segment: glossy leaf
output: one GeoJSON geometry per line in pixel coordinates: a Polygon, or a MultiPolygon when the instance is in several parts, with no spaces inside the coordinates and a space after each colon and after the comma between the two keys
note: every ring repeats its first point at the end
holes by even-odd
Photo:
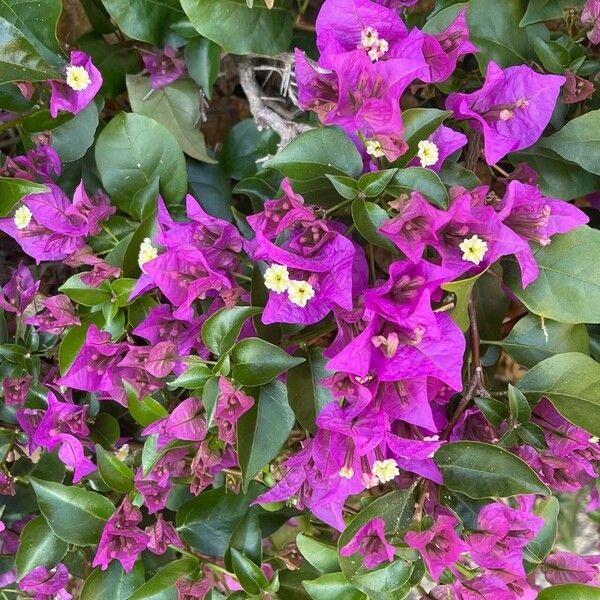
{"type": "Polygon", "coordinates": [[[474,287],[477,281],[485,272],[484,271],[476,275],[465,279],[460,279],[442,284],[441,288],[455,295],[455,305],[450,314],[454,320],[463,332],[468,331],[470,323],[468,313],[468,306],[472,293],[474,287]]]}
{"type": "Polygon", "coordinates": [[[75,274],[68,279],[63,285],[59,287],[59,291],[68,296],[73,300],[78,303],[85,306],[97,306],[110,301],[112,296],[110,285],[105,281],[95,287],[87,285],[81,281],[81,274],[75,274]]]}
{"type": "Polygon", "coordinates": [[[412,191],[419,191],[431,202],[442,208],[446,208],[448,204],[448,195],[445,187],[437,174],[429,169],[418,167],[408,167],[398,171],[389,185],[387,189],[388,193],[396,194],[409,193],[412,191]]]}
{"type": "Polygon", "coordinates": [[[153,181],[157,180],[160,192],[167,204],[172,204],[182,199],[187,189],[187,176],[184,157],[177,141],[166,128],[152,119],[139,114],[121,113],[112,119],[99,136],[95,148],[96,163],[104,186],[107,192],[122,209],[135,216],[140,216],[141,212],[135,204],[135,197],[151,186],[153,181]]]}
{"type": "Polygon", "coordinates": [[[128,597],[127,600],[177,600],[179,596],[175,586],[176,581],[181,578],[189,575],[198,567],[198,560],[191,557],[186,557],[172,562],[158,570],[156,574],[145,583],[136,589],[133,594],[128,597]]]}
{"type": "Polygon", "coordinates": [[[313,600],[366,600],[366,596],[350,584],[345,577],[343,573],[332,573],[326,574],[310,581],[304,581],[303,585],[313,600]]]}
{"type": "Polygon", "coordinates": [[[207,98],[211,100],[213,87],[219,73],[221,47],[219,45],[204,37],[196,36],[185,46],[185,58],[189,74],[202,89],[207,98]]]}
{"type": "Polygon", "coordinates": [[[523,392],[530,402],[537,402],[542,396],[549,398],[557,410],[568,420],[596,436],[600,436],[600,364],[588,356],[578,353],[563,353],[544,360],[528,371],[518,383],[518,388],[523,392]]]}
{"type": "Polygon", "coordinates": [[[552,550],[556,541],[558,525],[558,517],[560,509],[560,503],[556,497],[551,497],[546,500],[542,500],[539,505],[535,510],[535,513],[544,519],[544,524],[533,539],[528,543],[524,550],[525,565],[528,572],[532,571],[536,567],[541,564],[552,550]]]}
{"type": "Polygon", "coordinates": [[[518,363],[525,367],[532,367],[543,360],[557,354],[568,352],[579,352],[585,354],[589,354],[589,337],[586,327],[581,324],[572,325],[558,322],[547,319],[543,321],[535,315],[529,313],[517,323],[506,337],[500,342],[502,346],[514,359],[518,363]]]}
{"type": "Polygon", "coordinates": [[[17,203],[25,196],[29,194],[47,191],[48,188],[40,184],[26,180],[17,178],[0,177],[0,217],[5,217],[9,215],[17,203]]]}
{"type": "Polygon", "coordinates": [[[132,593],[144,583],[144,567],[141,561],[136,562],[131,573],[126,573],[121,565],[118,561],[112,560],[105,572],[99,568],[95,569],[85,581],[79,597],[82,600],[125,600],[130,597],[132,593]]]}
{"type": "Polygon", "coordinates": [[[127,381],[123,379],[123,384],[125,388],[129,413],[140,424],[145,427],[161,418],[165,417],[168,414],[165,408],[158,402],[148,395],[140,398],[137,390],[127,381]]]}
{"type": "Polygon", "coordinates": [[[553,236],[552,243],[547,246],[539,246],[533,251],[541,273],[536,280],[523,289],[520,282],[520,271],[513,259],[506,262],[504,281],[529,310],[538,315],[564,323],[574,324],[581,323],[600,323],[600,263],[594,258],[600,250],[600,231],[583,226],[566,233],[553,236]]]}
{"type": "Polygon", "coordinates": [[[351,210],[354,224],[363,237],[369,242],[397,254],[396,246],[392,243],[390,239],[378,231],[381,226],[389,219],[389,215],[383,208],[372,202],[365,201],[361,199],[357,199],[352,203],[351,210]]]}
{"type": "Polygon", "coordinates": [[[56,536],[43,516],[38,516],[27,524],[23,529],[20,536],[20,544],[15,559],[17,574],[19,578],[30,572],[35,567],[42,565],[50,569],[55,567],[61,560],[67,551],[68,544],[56,536]]]}
{"type": "Polygon", "coordinates": [[[249,559],[233,547],[231,550],[231,559],[233,568],[238,580],[246,592],[253,595],[259,594],[261,590],[268,586],[268,581],[262,570],[249,559]]]}
{"type": "Polygon", "coordinates": [[[442,473],[445,487],[464,494],[472,498],[507,497],[522,494],[549,494],[549,490],[530,467],[518,457],[496,446],[480,442],[460,441],[443,445],[435,454],[435,459],[442,473]]]}
{"type": "Polygon", "coordinates": [[[309,536],[303,533],[299,533],[296,539],[296,544],[300,552],[309,563],[322,573],[334,573],[340,571],[340,566],[336,547],[325,543],[315,538],[309,536]]]}
{"type": "Polygon", "coordinates": [[[579,584],[565,584],[550,587],[543,590],[537,595],[537,600],[600,600],[600,588],[579,584]]]}
{"type": "Polygon", "coordinates": [[[238,306],[236,307],[219,309],[204,322],[202,328],[202,338],[205,344],[215,355],[219,356],[231,350],[238,338],[242,327],[246,320],[262,312],[262,308],[258,307],[250,307],[238,306]]]}
{"type": "Polygon", "coordinates": [[[276,346],[259,338],[246,338],[238,343],[231,351],[231,359],[234,365],[231,373],[233,378],[241,384],[247,386],[258,386],[266,384],[283,372],[303,362],[304,359],[290,356],[287,352],[276,346]]]}
{"type": "Polygon", "coordinates": [[[286,383],[289,403],[297,419],[306,430],[314,434],[316,430],[316,419],[322,408],[331,401],[333,397],[329,388],[322,384],[322,380],[330,375],[325,366],[327,361],[324,357],[320,348],[314,347],[299,350],[294,354],[305,361],[289,370],[286,379],[286,383]]]}
{"type": "Polygon", "coordinates": [[[130,468],[121,460],[112,453],[99,445],[96,445],[96,453],[99,473],[104,483],[114,490],[121,493],[130,493],[133,489],[133,485],[134,475],[130,468]]]}
{"type": "Polygon", "coordinates": [[[523,17],[520,22],[521,27],[534,23],[548,20],[561,19],[564,15],[565,9],[572,7],[581,8],[586,0],[530,0],[527,4],[527,9],[523,17]]]}
{"type": "Polygon", "coordinates": [[[126,82],[129,98],[133,112],[146,116],[161,124],[172,133],[184,152],[195,159],[206,162],[217,162],[208,155],[203,135],[197,126],[200,121],[200,96],[196,85],[189,79],[180,79],[166,86],[156,89],[151,88],[149,77],[134,75],[127,75],[126,82]]]}
{"type": "Polygon", "coordinates": [[[256,0],[252,9],[248,8],[245,0],[204,0],[200,2],[193,0],[182,0],[181,4],[192,24],[201,35],[217,43],[229,52],[236,54],[247,54],[252,53],[273,55],[288,50],[291,41],[293,24],[291,11],[280,0],[272,9],[268,9],[263,0],[256,0]]]}
{"type": "Polygon", "coordinates": [[[263,467],[276,457],[286,441],[294,425],[294,415],[288,403],[286,387],[282,382],[275,380],[262,387],[255,395],[255,405],[240,417],[237,424],[237,451],[239,462],[243,476],[243,485],[246,490],[250,481],[263,467]]]}
{"type": "Polygon", "coordinates": [[[81,546],[97,544],[106,520],[116,511],[113,503],[107,498],[97,493],[88,491],[76,486],[66,486],[57,483],[31,478],[31,484],[36,495],[39,507],[48,524],[58,538],[69,543],[81,546]]]}
{"type": "Polygon", "coordinates": [[[91,102],[88,106],[64,124],[52,130],[52,145],[59,154],[62,162],[72,162],[83,157],[87,151],[93,144],[96,130],[99,122],[98,109],[95,103],[91,102]]]}

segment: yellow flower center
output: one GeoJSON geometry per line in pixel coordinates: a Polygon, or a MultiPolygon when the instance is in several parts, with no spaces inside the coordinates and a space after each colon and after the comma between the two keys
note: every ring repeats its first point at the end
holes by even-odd
{"type": "Polygon", "coordinates": [[[66,82],[69,87],[76,91],[84,91],[91,83],[91,79],[86,69],[82,66],[69,65],[66,69],[66,82]]]}
{"type": "Polygon", "coordinates": [[[346,479],[350,479],[354,476],[354,472],[352,467],[348,467],[344,466],[339,470],[339,476],[346,479]]]}
{"type": "Polygon", "coordinates": [[[158,249],[153,246],[150,238],[145,238],[140,245],[139,253],[138,258],[138,263],[143,272],[143,265],[148,262],[158,257],[158,249]]]}
{"type": "Polygon", "coordinates": [[[264,281],[266,288],[279,294],[287,290],[290,282],[288,270],[286,266],[277,264],[272,264],[270,267],[266,269],[264,276],[264,281]]]}
{"type": "Polygon", "coordinates": [[[361,42],[358,47],[366,50],[369,57],[373,62],[375,62],[385,55],[389,48],[387,40],[380,38],[377,30],[371,27],[367,27],[361,31],[361,42]]]}
{"type": "Polygon", "coordinates": [[[308,301],[314,297],[315,292],[311,284],[305,281],[289,280],[288,295],[291,302],[303,308],[305,307],[308,301]]]}
{"type": "Polygon", "coordinates": [[[366,144],[366,152],[371,156],[375,158],[382,158],[385,154],[382,147],[381,143],[377,140],[367,140],[365,146],[366,144]]]}
{"type": "Polygon", "coordinates": [[[17,229],[22,230],[28,226],[31,221],[32,217],[32,213],[30,209],[26,206],[22,205],[15,211],[14,218],[14,223],[17,229]]]}
{"type": "Polygon", "coordinates": [[[372,474],[379,479],[380,483],[386,483],[393,480],[399,475],[399,471],[397,463],[394,459],[387,459],[382,461],[378,460],[374,462],[372,469],[372,474]]]}
{"type": "Polygon", "coordinates": [[[418,150],[417,155],[420,160],[421,167],[426,167],[435,165],[439,159],[439,152],[438,148],[435,143],[428,140],[423,140],[418,143],[418,150]]]}
{"type": "Polygon", "coordinates": [[[488,244],[476,235],[474,235],[470,238],[465,238],[463,242],[458,246],[463,253],[462,259],[466,261],[474,263],[476,265],[480,264],[488,250],[488,244]]]}

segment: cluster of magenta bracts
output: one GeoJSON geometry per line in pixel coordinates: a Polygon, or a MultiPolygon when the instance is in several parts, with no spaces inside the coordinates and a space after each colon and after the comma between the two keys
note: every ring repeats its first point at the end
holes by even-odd
{"type": "MultiPolygon", "coordinates": [[[[442,478],[432,456],[448,440],[498,441],[506,432],[489,424],[477,408],[467,410],[456,424],[448,424],[446,407],[452,395],[462,390],[464,335],[442,306],[442,284],[463,276],[479,274],[505,256],[513,255],[520,265],[523,287],[535,280],[539,271],[529,243],[550,244],[552,236],[587,222],[585,214],[566,202],[542,196],[533,171],[525,166],[512,175],[501,198],[486,188],[451,188],[449,209],[436,208],[417,191],[390,202],[391,218],[379,229],[406,257],[389,265],[386,277],[370,285],[366,257],[341,220],[323,218],[323,210],[307,205],[284,179],[281,198],[266,200],[263,211],[246,218],[255,236],[247,240],[232,224],[207,214],[192,196],[186,198],[187,221],[174,221],[159,197],[156,234],[140,243],[140,277],[130,299],[149,293],[162,299],[122,342],[92,324],[77,357],[61,377],[55,367],[43,370],[40,381],[49,390],[45,409],[24,405],[33,377],[25,373],[3,379],[4,402],[15,408],[20,427],[28,436],[28,451],[56,449],[77,482],[95,470],[86,406],[76,403],[73,391],[94,392],[98,398],[127,405],[127,385],[141,397],[166,387],[168,379],[185,371],[189,357],[212,358],[200,335],[202,322],[220,308],[250,303],[249,292],[235,278],[243,259],[268,263],[263,279],[269,295],[262,323],[314,324],[332,313],[337,323],[337,336],[325,351],[332,375],[323,381],[335,398],[317,417],[318,432],[286,461],[282,479],[256,502],[292,501],[340,531],[345,528],[344,505],[350,496],[391,483],[406,489],[419,477],[430,482],[423,528],[393,540],[386,539],[383,519],[374,519],[359,530],[341,553],[361,552],[367,569],[393,558],[397,544],[419,550],[434,581],[448,568],[455,580],[431,591],[432,598],[536,598],[523,566],[523,549],[544,523],[534,512],[536,497],[523,495],[513,506],[495,500],[481,509],[474,531],[460,530],[455,516],[435,496],[442,478]],[[480,567],[476,577],[464,577],[465,570],[480,567]]],[[[318,65],[296,53],[300,103],[317,114],[323,123],[342,126],[360,149],[371,170],[406,153],[399,98],[412,81],[441,82],[450,77],[462,55],[478,51],[470,41],[464,10],[445,31],[435,35],[407,28],[394,8],[414,4],[414,0],[354,0],[351,12],[345,0],[326,0],[317,22],[318,65]]],[[[159,554],[183,544],[173,526],[162,515],[175,480],[188,479],[193,495],[202,492],[223,469],[236,465],[236,422],[255,402],[231,380],[222,376],[210,428],[201,399],[185,398],[168,415],[145,428],[142,435],[157,434],[158,451],[179,439],[189,444],[168,448],[147,471],[140,465],[135,477],[135,499],[127,496],[105,527],[92,565],[104,568],[117,559],[128,572],[143,549],[159,554]],[[141,504],[155,520],[143,530],[141,504]]],[[[5,161],[4,173],[45,183],[49,191],[26,196],[11,216],[0,220],[0,229],[15,239],[36,262],[62,260],[71,267],[90,266],[80,280],[93,288],[121,272],[94,254],[88,242],[116,210],[101,189],[89,196],[81,183],[71,201],[53,181],[62,165],[51,146],[41,144],[28,154],[5,161]]],[[[565,102],[580,100],[582,91],[572,76],[540,75],[525,65],[503,69],[490,61],[484,86],[476,92],[450,94],[446,105],[457,120],[465,119],[483,136],[487,163],[493,164],[510,152],[535,144],[548,123],[563,84],[565,102]]],[[[545,448],[523,445],[513,448],[554,491],[576,491],[597,476],[598,442],[560,416],[544,399],[533,410],[532,421],[544,431],[545,448]]],[[[20,266],[0,293],[0,306],[14,317],[8,329],[27,324],[56,337],[80,322],[76,307],[65,294],[39,299],[39,285],[26,267],[20,266]]],[[[79,112],[92,100],[103,81],[86,54],[73,51],[64,81],[51,82],[51,112],[79,112]]],[[[597,581],[599,558],[556,552],[547,557],[542,569],[549,583],[597,581]]],[[[445,159],[467,143],[466,135],[442,125],[420,147],[412,163],[438,171],[445,159]]],[[[54,595],[66,600],[67,569],[62,563],[52,572],[39,566],[20,581],[21,588],[39,599],[54,595]]],[[[171,47],[143,57],[154,88],[170,84],[186,67],[171,47]]],[[[180,596],[203,597],[212,584],[209,579],[178,581],[180,596]]],[[[590,41],[598,42],[600,3],[589,1],[582,17],[592,26],[590,41]]],[[[0,532],[3,551],[11,554],[18,544],[19,522],[0,532]]],[[[14,493],[11,476],[2,475],[2,494],[14,493]]],[[[256,333],[249,322],[242,330],[242,338],[256,333]]],[[[127,454],[126,440],[120,440],[121,451],[127,454]]]]}

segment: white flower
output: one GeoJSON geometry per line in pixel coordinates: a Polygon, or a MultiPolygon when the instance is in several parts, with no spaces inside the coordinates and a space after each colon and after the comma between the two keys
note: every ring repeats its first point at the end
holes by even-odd
{"type": "Polygon", "coordinates": [[[158,256],[158,249],[152,245],[152,242],[150,238],[145,238],[140,245],[139,253],[138,258],[138,263],[140,267],[143,271],[143,265],[148,262],[154,259],[158,256]]]}
{"type": "Polygon", "coordinates": [[[272,264],[270,267],[266,269],[264,276],[264,281],[266,288],[279,294],[287,290],[290,282],[288,270],[286,266],[277,264],[272,264]]]}
{"type": "Polygon", "coordinates": [[[377,140],[367,140],[365,144],[367,153],[375,158],[382,158],[385,154],[382,147],[381,143],[377,140]]]}
{"type": "Polygon", "coordinates": [[[380,483],[386,483],[396,478],[399,474],[398,463],[393,459],[387,459],[382,461],[378,460],[374,462],[372,469],[372,474],[379,479],[380,483]]]}
{"type": "Polygon", "coordinates": [[[291,302],[303,308],[305,307],[308,301],[314,297],[315,293],[314,289],[311,284],[306,281],[290,280],[288,290],[288,296],[291,302]]]}
{"type": "Polygon", "coordinates": [[[488,250],[487,242],[481,239],[476,235],[474,235],[470,238],[465,238],[463,242],[458,246],[463,253],[462,259],[473,263],[476,265],[480,264],[488,250]]]}
{"type": "Polygon", "coordinates": [[[86,69],[82,66],[69,65],[66,69],[66,82],[69,87],[76,91],[83,91],[92,83],[89,74],[86,69]]]}
{"type": "Polygon", "coordinates": [[[343,466],[339,471],[339,476],[346,479],[350,479],[354,476],[354,472],[352,467],[343,466]]]}
{"type": "Polygon", "coordinates": [[[14,223],[17,229],[22,230],[28,226],[31,221],[32,217],[32,213],[30,209],[26,206],[22,205],[15,211],[14,218],[14,223]]]}
{"type": "Polygon", "coordinates": [[[436,144],[428,140],[423,140],[418,142],[418,150],[417,155],[420,160],[421,167],[426,167],[435,165],[439,159],[439,152],[438,148],[436,144]]]}

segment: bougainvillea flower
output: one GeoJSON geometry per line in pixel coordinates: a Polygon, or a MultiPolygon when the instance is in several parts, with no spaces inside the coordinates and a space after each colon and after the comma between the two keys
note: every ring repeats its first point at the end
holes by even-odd
{"type": "Polygon", "coordinates": [[[597,578],[599,573],[600,556],[582,556],[569,552],[561,551],[551,553],[545,560],[542,568],[545,576],[549,583],[556,585],[571,583],[577,583],[597,585],[599,582],[597,578]]]}
{"type": "Polygon", "coordinates": [[[563,89],[562,101],[566,104],[571,104],[583,101],[592,95],[596,88],[593,82],[578,76],[576,74],[572,69],[567,69],[565,72],[566,82],[563,89]]]}
{"type": "Polygon", "coordinates": [[[588,39],[594,44],[600,44],[600,0],[587,0],[581,14],[581,20],[583,24],[591,27],[591,30],[587,34],[588,39]]]}
{"type": "Polygon", "coordinates": [[[190,468],[193,480],[190,485],[190,492],[196,495],[206,488],[213,481],[213,469],[223,462],[221,453],[210,447],[206,441],[202,441],[199,445],[198,451],[191,463],[190,468]]]}
{"type": "Polygon", "coordinates": [[[51,177],[52,173],[60,175],[62,171],[62,167],[60,158],[56,150],[50,145],[46,143],[40,143],[25,154],[12,157],[6,157],[5,162],[0,170],[2,174],[26,179],[33,180],[40,178],[44,181],[52,181],[51,177]]]}
{"type": "Polygon", "coordinates": [[[451,586],[451,592],[446,592],[446,596],[439,597],[446,599],[448,593],[452,593],[456,595],[451,597],[457,600],[480,600],[490,598],[497,600],[535,600],[538,595],[538,591],[530,586],[525,579],[512,576],[505,576],[502,572],[496,573],[487,573],[469,579],[465,579],[457,581],[451,586]]]}
{"type": "Polygon", "coordinates": [[[349,556],[354,553],[360,552],[362,556],[364,566],[368,569],[370,569],[385,561],[392,561],[395,554],[395,547],[386,540],[385,533],[385,521],[381,518],[375,518],[368,522],[359,529],[348,543],[340,549],[341,556],[349,556]]]}
{"type": "Polygon", "coordinates": [[[445,568],[454,564],[458,559],[461,553],[467,551],[467,546],[456,533],[455,528],[458,524],[455,517],[447,515],[438,515],[430,528],[420,532],[410,531],[405,534],[404,540],[411,547],[419,550],[432,577],[437,580],[445,568]]]}
{"type": "Polygon", "coordinates": [[[169,545],[173,545],[183,549],[183,543],[175,529],[171,523],[164,520],[163,515],[159,513],[155,523],[146,527],[145,531],[149,538],[148,549],[158,555],[164,554],[168,548],[169,545]]]}
{"type": "Polygon", "coordinates": [[[468,119],[473,128],[481,132],[484,138],[486,162],[493,165],[510,152],[529,147],[538,140],[551,118],[561,87],[566,82],[563,76],[539,74],[526,65],[515,66],[503,69],[491,60],[488,65],[485,82],[482,88],[472,93],[451,93],[447,99],[446,108],[453,111],[457,119],[468,119]]]}
{"type": "Polygon", "coordinates": [[[92,196],[88,196],[82,180],[75,190],[72,204],[66,208],[65,213],[69,216],[80,219],[85,223],[87,235],[97,235],[102,231],[101,223],[116,212],[116,207],[112,204],[110,199],[102,189],[98,189],[92,196]]]}
{"type": "Polygon", "coordinates": [[[471,555],[474,561],[480,566],[491,569],[500,569],[518,576],[524,576],[523,557],[523,549],[533,538],[544,522],[543,518],[533,514],[527,510],[512,508],[501,502],[494,502],[483,507],[478,515],[477,530],[470,534],[468,540],[471,555]]]}
{"type": "Polygon", "coordinates": [[[33,380],[32,375],[27,375],[20,377],[5,377],[2,383],[4,399],[5,403],[10,406],[15,406],[22,405],[27,395],[30,385],[33,380]]]}
{"type": "Polygon", "coordinates": [[[419,475],[439,484],[442,484],[442,476],[433,458],[434,454],[443,443],[435,436],[431,439],[410,439],[389,433],[386,437],[386,443],[388,450],[388,456],[392,457],[398,467],[405,471],[419,475]]]}
{"type": "Polygon", "coordinates": [[[32,596],[33,600],[48,600],[54,598],[58,600],[70,600],[74,597],[65,590],[69,577],[69,573],[66,566],[60,562],[53,571],[44,566],[37,566],[21,579],[19,583],[19,588],[32,596]]]}
{"type": "Polygon", "coordinates": [[[219,438],[229,444],[234,445],[236,440],[235,427],[239,417],[249,410],[254,404],[254,399],[235,387],[227,378],[220,376],[219,381],[220,392],[217,399],[214,416],[214,420],[218,427],[219,438]]]}
{"type": "Polygon", "coordinates": [[[55,335],[58,335],[63,332],[65,328],[75,325],[79,325],[80,321],[75,312],[75,307],[69,298],[63,294],[60,294],[46,298],[42,301],[43,311],[34,316],[24,319],[26,324],[34,325],[40,331],[46,331],[55,335]]]}
{"type": "Polygon", "coordinates": [[[145,549],[150,541],[150,537],[136,525],[142,521],[142,516],[140,510],[132,505],[130,499],[126,496],[122,503],[115,513],[109,518],[104,527],[92,565],[94,567],[100,566],[105,571],[112,560],[118,560],[127,573],[131,572],[137,559],[138,554],[145,549]]]}
{"type": "Polygon", "coordinates": [[[198,398],[188,398],[179,404],[166,419],[164,432],[174,438],[191,441],[201,441],[206,437],[207,427],[205,419],[200,414],[203,409],[202,401],[198,398]]]}
{"type": "Polygon", "coordinates": [[[448,127],[441,125],[431,134],[427,140],[420,141],[417,155],[410,161],[409,166],[418,166],[431,168],[434,172],[439,172],[446,158],[467,144],[468,140],[464,134],[456,131],[448,127]]]}
{"type": "Polygon", "coordinates": [[[178,596],[178,600],[203,600],[208,592],[212,589],[211,580],[205,577],[200,579],[194,580],[186,577],[182,577],[177,580],[175,584],[178,596]]]}
{"type": "Polygon", "coordinates": [[[51,89],[50,110],[52,117],[56,118],[60,110],[76,114],[85,108],[95,97],[102,85],[103,81],[100,71],[94,65],[89,55],[82,51],[72,50],[70,57],[70,62],[65,68],[65,75],[64,80],[50,80],[51,89]]]}
{"type": "Polygon", "coordinates": [[[80,278],[83,283],[91,287],[96,287],[108,278],[120,276],[121,269],[109,264],[94,254],[89,246],[86,245],[79,248],[64,260],[64,264],[74,267],[88,265],[93,267],[92,271],[87,271],[82,273],[80,278]]]}
{"type": "Polygon", "coordinates": [[[25,265],[21,263],[13,272],[10,279],[0,290],[0,307],[6,311],[21,316],[33,300],[39,289],[40,281],[35,282],[29,269],[25,265]]]}
{"type": "Polygon", "coordinates": [[[151,52],[145,51],[142,55],[143,63],[149,73],[151,88],[156,89],[166,86],[175,81],[182,75],[186,67],[185,60],[178,56],[178,50],[167,44],[163,49],[156,52],[151,52]]]}

